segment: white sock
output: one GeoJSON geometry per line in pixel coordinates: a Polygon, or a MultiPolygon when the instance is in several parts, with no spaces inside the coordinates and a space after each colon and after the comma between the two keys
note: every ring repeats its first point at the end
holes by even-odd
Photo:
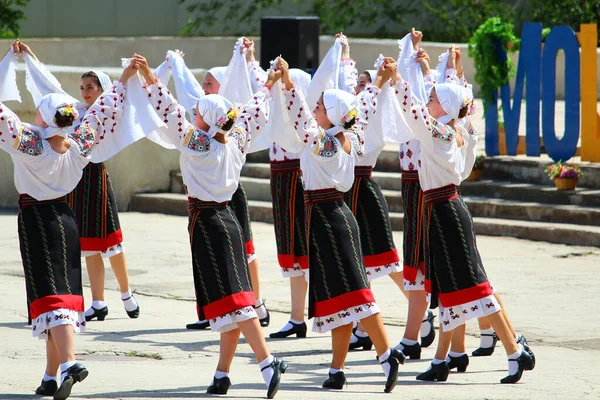
{"type": "MultiPolygon", "coordinates": [[[[518,368],[519,366],[517,362],[514,362],[508,361],[508,373],[509,375],[513,375],[517,373],[518,372],[518,368]]],[[[522,345],[519,345],[519,350],[516,352],[510,355],[508,355],[508,360],[514,360],[518,359],[518,358],[524,350],[522,345]]]]}
{"type": "Polygon", "coordinates": [[[388,377],[391,367],[389,363],[387,361],[389,358],[391,354],[391,349],[389,349],[379,357],[379,360],[385,376],[388,377]]]}
{"type": "Polygon", "coordinates": [[[229,376],[229,373],[216,370],[214,376],[214,378],[219,379],[221,379],[229,376]]]}
{"type": "Polygon", "coordinates": [[[357,337],[361,337],[364,338],[369,336],[367,332],[361,331],[357,329],[355,332],[355,334],[357,337]]]}
{"type": "Polygon", "coordinates": [[[267,312],[266,308],[264,304],[264,299],[260,298],[256,299],[255,308],[255,312],[256,312],[259,319],[263,319],[267,317],[267,312]]]}
{"type": "Polygon", "coordinates": [[[431,370],[433,365],[438,365],[446,362],[444,361],[446,360],[442,360],[435,358],[434,357],[431,363],[428,367],[426,371],[424,372],[431,370]]]}
{"type": "Polygon", "coordinates": [[[350,343],[353,344],[358,342],[358,337],[354,334],[351,335],[350,343]]]}
{"type": "MultiPolygon", "coordinates": [[[[294,327],[292,324],[292,323],[298,325],[303,323],[305,321],[298,321],[291,319],[289,321],[280,331],[287,331],[293,328],[294,327]]],[[[256,310],[257,312],[258,315],[258,310],[256,310]]]]}
{"type": "Polygon", "coordinates": [[[429,310],[426,310],[424,317],[423,316],[423,321],[420,328],[420,337],[424,337],[430,334],[431,330],[431,326],[430,322],[426,319],[429,318],[429,310]]]}
{"type": "Polygon", "coordinates": [[[342,369],[338,369],[330,368],[329,371],[329,373],[333,375],[334,374],[338,373],[339,372],[343,372],[343,370],[342,369]]]}
{"type": "Polygon", "coordinates": [[[483,348],[489,348],[493,346],[493,337],[489,335],[494,335],[494,330],[491,328],[488,329],[482,330],[480,332],[480,347],[483,348]],[[486,335],[488,336],[484,336],[484,334],[486,335]]]}
{"type": "Polygon", "coordinates": [[[132,294],[131,290],[126,291],[128,292],[122,292],[121,295],[122,300],[125,308],[125,310],[130,312],[135,310],[138,308],[138,304],[132,294]]]}
{"type": "Polygon", "coordinates": [[[61,375],[61,379],[60,383],[62,384],[62,383],[66,377],[67,373],[67,370],[77,362],[75,361],[68,361],[70,362],[61,363],[60,365],[61,375]]]}
{"type": "Polygon", "coordinates": [[[107,306],[105,301],[99,301],[93,300],[92,303],[91,307],[87,309],[84,313],[85,316],[90,316],[94,314],[94,309],[101,309],[107,306]]]}
{"type": "Polygon", "coordinates": [[[56,381],[57,379],[57,377],[55,376],[50,376],[45,373],[44,372],[43,381],[49,381],[53,380],[56,381]]]}
{"type": "Polygon", "coordinates": [[[272,367],[268,366],[274,361],[275,357],[271,355],[264,360],[259,363],[259,367],[260,367],[262,371],[261,372],[264,380],[268,388],[269,385],[273,376],[274,376],[274,371],[272,367]],[[264,370],[262,369],[265,368],[264,370]]]}
{"type": "Polygon", "coordinates": [[[457,358],[461,357],[464,355],[466,355],[466,353],[462,352],[463,353],[459,352],[449,351],[448,355],[446,358],[446,362],[450,362],[451,361],[450,357],[457,358]]]}
{"type": "Polygon", "coordinates": [[[410,346],[412,346],[418,343],[419,342],[414,340],[403,338],[394,348],[400,351],[404,351],[405,347],[410,346]]]}

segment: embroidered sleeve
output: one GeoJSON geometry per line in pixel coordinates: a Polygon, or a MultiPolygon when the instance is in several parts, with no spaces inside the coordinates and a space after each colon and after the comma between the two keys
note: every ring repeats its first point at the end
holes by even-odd
{"type": "Polygon", "coordinates": [[[89,127],[96,135],[97,144],[104,139],[106,135],[114,134],[117,124],[121,123],[123,112],[126,89],[122,83],[119,81],[114,83],[110,89],[102,94],[88,110],[83,119],[80,127],[89,127]]]}
{"type": "Polygon", "coordinates": [[[150,103],[153,107],[157,115],[162,119],[166,126],[161,129],[161,133],[164,133],[173,144],[178,146],[179,150],[188,149],[188,144],[192,141],[190,131],[195,129],[193,125],[187,121],[184,107],[177,102],[170,91],[159,81],[153,85],[146,87],[150,103]]]}
{"type": "Polygon", "coordinates": [[[352,59],[345,59],[341,61],[339,76],[339,88],[352,94],[355,94],[358,78],[358,74],[355,61],[352,59]]]}
{"type": "Polygon", "coordinates": [[[229,136],[238,135],[234,139],[239,141],[242,133],[244,137],[244,145],[239,148],[244,154],[247,150],[253,137],[256,139],[266,128],[269,111],[269,102],[271,98],[269,90],[263,86],[244,107],[233,128],[229,136]]]}
{"type": "Polygon", "coordinates": [[[183,146],[188,149],[201,153],[210,151],[211,139],[205,132],[196,128],[190,124],[187,129],[186,134],[183,141],[183,146]]]}
{"type": "Polygon", "coordinates": [[[450,68],[445,71],[444,83],[448,83],[455,84],[462,86],[463,84],[461,80],[458,76],[457,74],[457,70],[455,69],[450,68]]]}
{"type": "Polygon", "coordinates": [[[10,154],[17,155],[39,156],[43,150],[43,145],[44,141],[39,134],[24,126],[16,114],[15,114],[0,101],[0,148],[10,154]]]}
{"type": "Polygon", "coordinates": [[[454,131],[449,127],[440,123],[435,118],[431,117],[425,104],[423,103],[413,95],[410,84],[402,79],[396,85],[396,95],[399,103],[399,107],[408,126],[416,138],[421,142],[422,146],[431,149],[434,144],[434,140],[444,143],[452,143],[454,140],[454,131]]]}
{"type": "Polygon", "coordinates": [[[81,156],[85,158],[89,157],[96,140],[96,136],[95,132],[91,127],[86,125],[82,125],[79,129],[69,135],[71,142],[75,144],[77,150],[81,156]]]}
{"type": "Polygon", "coordinates": [[[437,83],[434,73],[431,72],[424,76],[424,83],[426,92],[428,96],[432,89],[437,83]]]}
{"type": "Polygon", "coordinates": [[[314,148],[313,153],[319,157],[324,158],[329,158],[334,156],[339,150],[338,141],[334,137],[327,135],[324,131],[320,130],[318,138],[315,138],[313,145],[314,148]]]}
{"type": "Polygon", "coordinates": [[[259,61],[252,61],[247,63],[250,80],[253,92],[258,92],[264,85],[267,81],[268,76],[266,71],[260,67],[259,61]]]}
{"type": "Polygon", "coordinates": [[[466,153],[465,170],[462,176],[465,180],[472,170],[476,160],[477,155],[477,151],[478,135],[476,130],[473,126],[470,117],[467,116],[461,121],[464,128],[463,132],[467,131],[468,135],[463,135],[463,139],[465,140],[467,148],[466,153]]]}
{"type": "Polygon", "coordinates": [[[290,152],[300,153],[305,147],[315,145],[320,133],[320,130],[301,92],[294,88],[290,90],[283,89],[282,104],[283,114],[283,119],[287,129],[283,132],[272,132],[273,138],[276,143],[290,152]]]}

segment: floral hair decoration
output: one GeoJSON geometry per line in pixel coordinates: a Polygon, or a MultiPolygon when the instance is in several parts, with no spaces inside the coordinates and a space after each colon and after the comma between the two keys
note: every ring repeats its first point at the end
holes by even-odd
{"type": "Polygon", "coordinates": [[[217,127],[221,129],[231,120],[235,121],[238,117],[239,116],[239,112],[237,108],[232,107],[229,110],[226,114],[219,118],[216,124],[217,127]]]}
{"type": "Polygon", "coordinates": [[[341,121],[344,125],[345,124],[349,122],[358,117],[358,110],[355,108],[352,109],[342,117],[341,121]]]}

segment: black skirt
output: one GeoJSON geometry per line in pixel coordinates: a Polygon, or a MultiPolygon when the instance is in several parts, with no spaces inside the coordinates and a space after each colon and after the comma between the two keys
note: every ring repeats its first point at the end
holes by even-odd
{"type": "Polygon", "coordinates": [[[360,231],[361,246],[364,260],[364,264],[369,276],[372,272],[375,276],[384,275],[393,272],[392,267],[395,266],[399,272],[399,257],[393,239],[393,232],[389,215],[389,210],[387,202],[379,186],[371,177],[372,167],[356,166],[355,171],[355,179],[352,188],[344,194],[344,199],[357,220],[360,231]]]}
{"type": "Polygon", "coordinates": [[[419,181],[419,176],[417,171],[405,171],[401,171],[402,177],[402,192],[403,208],[404,212],[403,217],[403,262],[404,266],[403,273],[404,279],[412,283],[416,282],[418,269],[424,274],[425,270],[424,263],[424,249],[423,212],[424,208],[423,193],[419,181]]]}
{"type": "Polygon", "coordinates": [[[234,193],[230,202],[229,205],[238,220],[242,230],[246,254],[248,256],[255,254],[255,249],[253,243],[253,239],[247,196],[241,183],[239,183],[238,188],[234,193]]]}
{"type": "Polygon", "coordinates": [[[364,266],[358,225],[352,213],[344,201],[342,193],[333,189],[322,189],[324,190],[305,191],[306,217],[308,238],[310,279],[309,284],[309,318],[316,317],[324,317],[347,309],[356,306],[374,302],[374,298],[370,289],[364,266]]]}
{"type": "Polygon", "coordinates": [[[281,268],[286,269],[293,269],[297,263],[303,269],[308,269],[308,262],[304,215],[304,193],[301,180],[300,164],[299,160],[290,160],[292,161],[271,162],[271,175],[270,184],[272,199],[274,224],[276,239],[278,261],[281,268]]]}
{"type": "Polygon", "coordinates": [[[80,312],[84,312],[84,300],[82,292],[81,262],[79,237],[75,217],[65,197],[46,201],[38,201],[23,193],[19,199],[18,229],[20,249],[24,271],[29,317],[29,322],[42,314],[62,308],[80,312]]]}
{"type": "Polygon", "coordinates": [[[84,169],[82,177],[78,185],[68,196],[68,202],[75,213],[79,231],[82,251],[96,251],[105,252],[116,246],[120,246],[123,240],[118,214],[117,205],[109,175],[103,163],[89,163],[84,169]]]}
{"type": "Polygon", "coordinates": [[[198,315],[200,320],[213,319],[242,308],[255,305],[255,299],[251,284],[244,244],[243,234],[239,223],[231,208],[225,203],[205,202],[189,197],[189,231],[192,254],[193,274],[196,296],[198,315]]]}
{"type": "Polygon", "coordinates": [[[426,279],[426,289],[432,293],[432,307],[436,307],[438,298],[441,305],[446,308],[461,305],[484,298],[493,294],[493,290],[488,280],[477,248],[472,217],[456,186],[451,185],[424,192],[425,210],[424,228],[426,233],[425,237],[426,279]]]}

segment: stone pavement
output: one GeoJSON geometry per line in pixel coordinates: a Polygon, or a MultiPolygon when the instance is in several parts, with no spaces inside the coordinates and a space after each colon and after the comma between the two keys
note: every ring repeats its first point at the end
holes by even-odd
{"type": "MultiPolygon", "coordinates": [[[[310,333],[308,339],[268,340],[272,353],[284,357],[291,364],[276,399],[323,399],[380,397],[410,399],[596,399],[600,397],[599,369],[600,365],[600,320],[597,316],[600,252],[597,248],[566,246],[514,239],[481,236],[478,242],[487,271],[495,286],[502,294],[514,325],[527,336],[537,356],[537,367],[517,385],[500,385],[498,380],[506,374],[506,361],[501,345],[492,357],[472,358],[467,374],[451,374],[448,382],[435,384],[418,382],[413,377],[425,370],[434,353],[434,348],[424,349],[422,360],[407,362],[401,369],[400,382],[392,395],[383,394],[384,379],[373,351],[349,353],[346,367],[349,384],[342,392],[327,392],[320,388],[330,360],[330,336],[310,333]]],[[[72,399],[186,399],[207,397],[205,390],[211,379],[218,357],[218,335],[208,332],[186,331],[184,325],[196,319],[187,234],[187,218],[154,214],[121,213],[121,222],[124,229],[131,281],[141,307],[141,317],[130,321],[121,307],[113,272],[107,271],[107,297],[110,313],[106,321],[89,323],[88,332],[76,337],[78,359],[85,363],[91,374],[86,381],[74,387],[72,399]]],[[[44,343],[33,339],[26,325],[25,295],[17,237],[16,212],[2,211],[0,215],[0,302],[3,308],[0,325],[0,399],[33,399],[44,369],[44,343]]],[[[261,266],[261,288],[272,313],[272,323],[264,334],[277,330],[286,322],[289,300],[287,282],[281,278],[276,263],[273,228],[270,224],[253,223],[254,237],[261,266]]],[[[266,391],[249,346],[242,341],[232,369],[233,386],[227,398],[264,398],[266,391]]],[[[383,313],[392,343],[401,339],[406,313],[406,301],[390,280],[384,278],[374,282],[374,292],[383,313]]],[[[477,325],[473,320],[468,326],[467,345],[469,352],[478,346],[477,325]]],[[[401,244],[401,233],[395,233],[396,243],[401,244]]],[[[90,302],[89,289],[85,287],[86,301],[90,302]]]]}

